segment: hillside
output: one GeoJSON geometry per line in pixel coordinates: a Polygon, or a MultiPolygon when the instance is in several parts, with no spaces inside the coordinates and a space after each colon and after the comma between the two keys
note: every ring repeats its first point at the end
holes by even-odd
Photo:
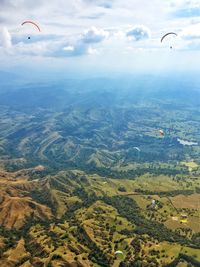
{"type": "Polygon", "coordinates": [[[42,175],[36,168],[10,173],[1,170],[1,211],[0,215],[1,231],[1,266],[59,266],[64,264],[68,266],[118,266],[122,260],[127,267],[128,262],[143,261],[143,265],[151,262],[151,266],[163,266],[173,261],[182,255],[189,258],[188,263],[192,259],[199,261],[200,250],[198,238],[199,227],[194,222],[199,220],[199,206],[194,204],[190,207],[188,198],[200,200],[200,195],[195,193],[196,180],[191,178],[190,182],[194,190],[187,190],[187,181],[182,181],[182,185],[178,182],[169,177],[156,177],[144,176],[134,180],[125,180],[104,178],[97,175],[88,175],[81,171],[62,171],[53,176],[49,175],[39,179],[31,179],[36,175],[42,175]],[[183,198],[184,194],[187,205],[180,206],[179,198],[183,198]],[[181,223],[183,211],[188,217],[186,223],[181,223]],[[118,250],[123,251],[123,257],[118,258],[114,253],[118,250]],[[156,199],[156,208],[152,207],[152,199],[156,199]],[[160,180],[164,185],[159,189],[160,180]],[[142,184],[143,192],[139,192],[142,184]]]}
{"type": "Polygon", "coordinates": [[[155,82],[155,77],[147,76],[142,77],[84,80],[79,81],[69,80],[54,84],[39,84],[24,85],[20,87],[16,84],[14,88],[10,85],[0,92],[0,267],[58,267],[65,266],[90,267],[169,266],[200,266],[200,176],[199,95],[198,86],[193,82],[189,91],[186,77],[181,80],[176,77],[169,82],[167,76],[155,82]]]}
{"type": "MultiPolygon", "coordinates": [[[[169,83],[168,77],[163,77],[158,81],[154,81],[155,77],[145,76],[141,79],[136,77],[125,80],[107,79],[84,80],[80,82],[68,80],[59,84],[41,85],[31,85],[0,92],[0,121],[1,125],[0,132],[0,165],[10,171],[26,168],[31,168],[37,165],[44,165],[46,171],[50,173],[67,169],[77,169],[92,173],[97,173],[102,176],[121,178],[126,177],[131,178],[144,174],[149,171],[154,174],[173,175],[185,173],[189,174],[187,166],[181,162],[200,162],[199,155],[200,150],[199,145],[200,141],[199,134],[199,93],[195,83],[190,85],[190,93],[188,93],[188,80],[171,79],[169,83]],[[159,129],[164,130],[165,138],[160,137],[159,129]]],[[[194,169],[199,174],[198,168],[194,169]]]]}

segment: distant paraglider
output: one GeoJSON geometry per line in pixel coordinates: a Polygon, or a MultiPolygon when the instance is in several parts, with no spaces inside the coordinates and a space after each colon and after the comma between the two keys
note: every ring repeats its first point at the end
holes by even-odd
{"type": "Polygon", "coordinates": [[[159,129],[161,130],[159,130],[160,136],[164,137],[165,134],[163,130],[159,129]]]}
{"type": "MultiPolygon", "coordinates": [[[[173,36],[178,36],[177,33],[173,32],[170,32],[166,33],[166,34],[162,36],[161,40],[161,44],[163,42],[165,38],[172,35],[172,36],[175,35],[173,36]]],[[[171,49],[174,47],[170,46],[170,50],[171,49]]]]}
{"type": "MultiPolygon", "coordinates": [[[[22,24],[22,26],[26,24],[29,24],[33,26],[40,32],[41,32],[41,30],[39,26],[39,25],[32,21],[27,20],[27,21],[22,22],[21,26],[22,24]]],[[[31,38],[29,35],[28,37],[29,41],[31,38]]]]}
{"type": "Polygon", "coordinates": [[[170,32],[166,33],[163,37],[162,35],[161,42],[162,43],[165,38],[170,35],[172,35],[179,36],[174,32],[170,32]]]}
{"type": "Polygon", "coordinates": [[[114,253],[117,258],[122,258],[124,254],[122,251],[119,250],[114,253]]]}
{"type": "Polygon", "coordinates": [[[40,33],[41,30],[39,26],[37,26],[39,25],[32,21],[25,21],[23,22],[22,22],[21,26],[22,24],[22,26],[26,24],[31,24],[37,28],[40,33]]]}
{"type": "Polygon", "coordinates": [[[153,199],[151,204],[152,208],[155,208],[156,204],[156,200],[154,199],[153,199]]]}
{"type": "Polygon", "coordinates": [[[119,254],[123,255],[123,252],[119,250],[115,252],[115,255],[119,254]]]}
{"type": "Polygon", "coordinates": [[[136,151],[137,149],[138,159],[139,161],[140,158],[140,153],[141,151],[139,147],[133,147],[136,151]]]}
{"type": "Polygon", "coordinates": [[[137,147],[132,147],[135,149],[139,152],[142,151],[137,147]]]}

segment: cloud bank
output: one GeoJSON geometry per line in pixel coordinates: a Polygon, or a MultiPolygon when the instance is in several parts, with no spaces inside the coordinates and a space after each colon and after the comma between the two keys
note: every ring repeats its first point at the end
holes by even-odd
{"type": "Polygon", "coordinates": [[[0,0],[0,41],[1,53],[10,51],[12,55],[22,56],[26,55],[31,56],[63,58],[68,57],[79,57],[87,55],[96,54],[108,55],[114,53],[116,57],[122,56],[136,50],[145,51],[157,51],[163,48],[160,43],[160,39],[164,33],[173,31],[178,33],[181,41],[180,50],[197,50],[199,46],[198,41],[200,38],[200,24],[195,22],[200,12],[200,4],[199,0],[171,0],[167,1],[159,0],[126,0],[59,0],[55,1],[41,0],[36,1],[30,0],[0,0]],[[37,22],[40,26],[42,30],[40,34],[31,29],[20,26],[23,20],[32,20],[37,22]],[[31,39],[26,40],[30,33],[31,39]]]}

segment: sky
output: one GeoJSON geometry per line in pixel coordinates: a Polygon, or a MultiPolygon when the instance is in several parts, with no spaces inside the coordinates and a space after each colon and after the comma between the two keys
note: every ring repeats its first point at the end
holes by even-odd
{"type": "Polygon", "coordinates": [[[198,70],[200,66],[200,0],[96,0],[58,0],[54,1],[44,0],[0,0],[0,69],[9,69],[34,68],[40,70],[48,69],[64,71],[77,70],[77,72],[96,72],[100,71],[109,72],[115,71],[124,72],[152,72],[191,70],[198,70]],[[161,37],[168,32],[175,32],[178,36],[169,36],[161,43],[161,37]],[[28,20],[34,21],[40,27],[41,31],[31,24],[21,24],[28,20]]]}

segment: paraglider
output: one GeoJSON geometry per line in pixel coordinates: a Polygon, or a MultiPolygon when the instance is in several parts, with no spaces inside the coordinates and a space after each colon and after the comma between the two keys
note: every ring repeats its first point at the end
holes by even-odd
{"type": "Polygon", "coordinates": [[[160,136],[164,137],[164,135],[165,135],[163,130],[159,130],[160,136]]]}
{"type": "Polygon", "coordinates": [[[136,150],[137,150],[138,161],[140,158],[140,152],[141,152],[140,148],[136,147],[132,147],[136,150]]]}
{"type": "Polygon", "coordinates": [[[119,255],[117,254],[122,255],[123,255],[123,252],[119,250],[115,252],[115,255],[119,255]]]}
{"type": "Polygon", "coordinates": [[[170,35],[172,35],[179,36],[174,32],[170,32],[166,33],[163,37],[162,35],[161,42],[162,43],[165,38],[170,35]]]}
{"type": "MultiPolygon", "coordinates": [[[[169,32],[167,33],[163,36],[162,36],[161,40],[161,44],[163,42],[165,38],[172,35],[173,36],[178,36],[177,33],[173,32],[169,32]]],[[[174,47],[170,46],[170,50],[171,49],[174,47]]]]}
{"type": "Polygon", "coordinates": [[[121,251],[119,250],[114,253],[116,258],[121,259],[123,258],[124,253],[121,251]]]}
{"type": "Polygon", "coordinates": [[[137,147],[132,147],[135,149],[139,152],[142,151],[137,147]]]}
{"type": "Polygon", "coordinates": [[[153,199],[151,204],[153,209],[154,207],[155,209],[156,204],[156,200],[154,199],[153,199]]]}
{"type": "MultiPolygon", "coordinates": [[[[22,22],[21,26],[22,24],[22,26],[26,24],[29,24],[34,26],[34,28],[36,28],[40,33],[41,31],[41,30],[39,26],[37,26],[39,25],[35,23],[35,22],[27,20],[27,21],[22,22]]],[[[28,37],[29,41],[31,38],[29,35],[28,37]]]]}
{"type": "Polygon", "coordinates": [[[21,26],[22,24],[22,26],[26,24],[31,24],[35,26],[38,30],[40,33],[41,29],[40,28],[35,22],[31,21],[26,21],[22,22],[21,26]]]}

